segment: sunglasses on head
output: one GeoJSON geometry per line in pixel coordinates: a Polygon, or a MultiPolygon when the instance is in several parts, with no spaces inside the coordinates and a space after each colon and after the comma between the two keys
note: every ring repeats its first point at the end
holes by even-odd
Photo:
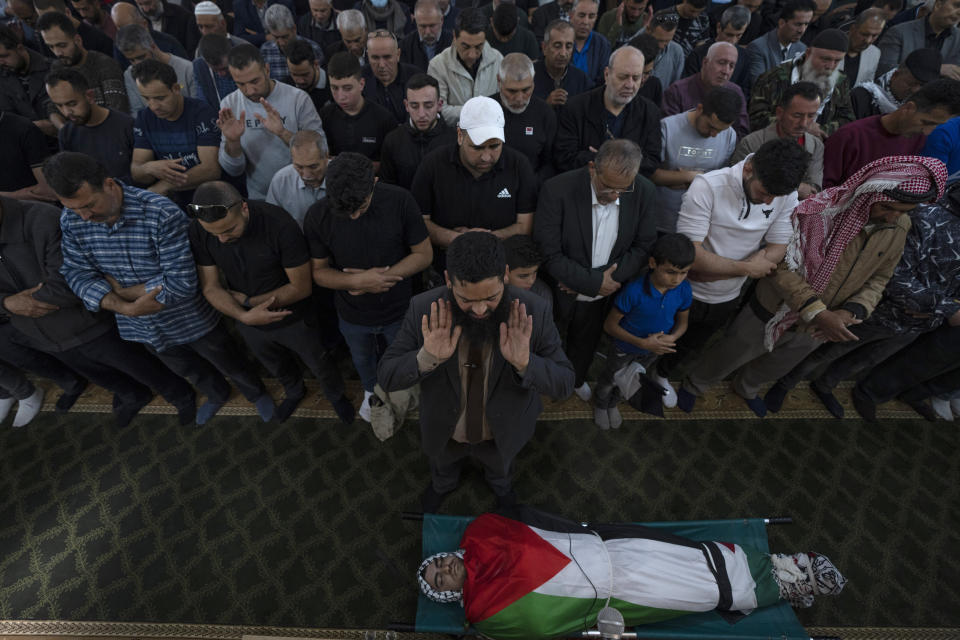
{"type": "Polygon", "coordinates": [[[214,220],[218,220],[226,216],[230,209],[243,201],[237,201],[229,205],[213,204],[209,205],[187,204],[186,211],[188,217],[193,218],[207,219],[214,220]]]}

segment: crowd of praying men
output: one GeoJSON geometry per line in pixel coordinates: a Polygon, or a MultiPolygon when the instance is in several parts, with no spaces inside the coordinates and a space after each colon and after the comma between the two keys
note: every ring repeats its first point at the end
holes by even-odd
{"type": "MultiPolygon", "coordinates": [[[[956,360],[960,334],[960,257],[952,240],[960,231],[960,192],[943,186],[960,177],[960,0],[620,0],[497,0],[476,6],[469,0],[135,0],[0,0],[0,415],[23,427],[43,408],[44,391],[33,380],[47,377],[62,389],[55,408],[65,413],[92,382],[113,393],[116,423],[124,427],[158,394],[175,407],[182,423],[206,424],[229,399],[234,385],[265,421],[288,419],[305,396],[304,364],[342,422],[396,423],[416,400],[395,397],[451,358],[484,373],[453,390],[464,398],[446,417],[450,440],[472,446],[497,441],[492,398],[504,390],[486,379],[497,356],[513,367],[512,384],[590,402],[599,428],[619,428],[621,398],[656,414],[662,406],[692,410],[698,396],[734,371],[734,389],[758,416],[777,411],[803,377],[834,416],[845,412],[832,390],[842,379],[857,378],[853,401],[862,417],[875,420],[877,405],[899,396],[930,420],[960,414],[956,360]],[[836,254],[826,276],[804,278],[796,255],[811,257],[807,211],[825,220],[819,240],[839,239],[849,228],[838,222],[866,185],[887,194],[855,227],[836,254]],[[364,395],[351,399],[345,389],[347,351],[364,395]],[[918,192],[897,181],[918,168],[929,178],[918,192]],[[474,381],[490,405],[471,420],[474,381]],[[401,341],[414,359],[383,362],[401,341]],[[546,348],[554,369],[544,375],[534,363],[546,348]],[[282,384],[283,398],[273,398],[260,373],[282,384]]],[[[456,484],[449,467],[459,452],[430,452],[435,505],[456,484]]],[[[500,474],[487,477],[498,496],[510,496],[510,455],[503,454],[500,474]]]]}

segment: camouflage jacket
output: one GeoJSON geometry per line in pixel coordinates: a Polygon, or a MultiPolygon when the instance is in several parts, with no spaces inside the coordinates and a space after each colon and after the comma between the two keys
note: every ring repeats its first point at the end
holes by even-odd
{"type": "MultiPolygon", "coordinates": [[[[792,83],[792,77],[795,65],[802,64],[803,55],[793,60],[787,61],[761,75],[757,80],[752,90],[748,111],[751,131],[762,129],[775,121],[776,108],[780,103],[783,93],[792,83]]],[[[850,89],[844,74],[840,73],[829,101],[824,107],[817,121],[824,132],[829,135],[836,131],[839,127],[855,119],[850,100],[850,89]]]]}

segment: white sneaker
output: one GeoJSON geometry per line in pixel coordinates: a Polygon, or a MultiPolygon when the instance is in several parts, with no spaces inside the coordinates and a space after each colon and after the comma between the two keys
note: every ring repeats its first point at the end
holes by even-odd
{"type": "Polygon", "coordinates": [[[28,424],[37,416],[43,406],[44,390],[38,386],[30,397],[19,401],[17,411],[14,418],[13,427],[22,427],[28,424]]]}
{"type": "Polygon", "coordinates": [[[934,411],[938,416],[947,421],[952,421],[954,417],[951,406],[951,402],[943,399],[935,397],[931,399],[931,404],[934,411]]]}
{"type": "Polygon", "coordinates": [[[663,400],[663,405],[668,408],[673,408],[677,406],[678,397],[675,388],[670,383],[668,379],[655,374],[651,374],[650,377],[664,389],[663,400]]]}
{"type": "Polygon", "coordinates": [[[582,401],[587,402],[591,401],[592,396],[592,392],[587,382],[585,382],[579,387],[575,388],[574,392],[582,401]]]}
{"type": "Polygon", "coordinates": [[[371,413],[370,400],[373,394],[370,392],[364,391],[364,398],[360,407],[358,411],[359,416],[364,420],[370,423],[372,422],[371,413]]]}
{"type": "Polygon", "coordinates": [[[14,397],[9,397],[11,398],[0,399],[0,422],[2,422],[7,416],[12,407],[16,401],[14,397]]]}

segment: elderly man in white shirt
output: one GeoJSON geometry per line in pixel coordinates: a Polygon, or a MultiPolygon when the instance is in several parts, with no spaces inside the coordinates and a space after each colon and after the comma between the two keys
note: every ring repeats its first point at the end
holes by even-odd
{"type": "Polygon", "coordinates": [[[683,199],[677,222],[677,231],[689,237],[696,247],[696,259],[689,275],[693,293],[687,332],[677,344],[677,352],[659,359],[654,377],[667,391],[665,402],[672,400],[686,411],[691,411],[697,394],[704,389],[696,381],[711,363],[700,358],[689,366],[683,389],[675,396],[668,380],[677,366],[688,354],[699,353],[708,341],[737,311],[741,289],[748,278],[763,278],[773,271],[782,259],[792,233],[791,212],[798,202],[797,191],[810,159],[810,155],[792,140],[775,139],[766,143],[740,163],[698,176],[693,181],[683,199]]]}
{"type": "Polygon", "coordinates": [[[325,179],[326,169],[329,162],[329,153],[326,139],[323,133],[307,130],[295,133],[290,142],[291,163],[278,171],[271,181],[267,194],[266,201],[282,208],[291,215],[302,229],[306,213],[309,207],[326,196],[325,179]]]}

